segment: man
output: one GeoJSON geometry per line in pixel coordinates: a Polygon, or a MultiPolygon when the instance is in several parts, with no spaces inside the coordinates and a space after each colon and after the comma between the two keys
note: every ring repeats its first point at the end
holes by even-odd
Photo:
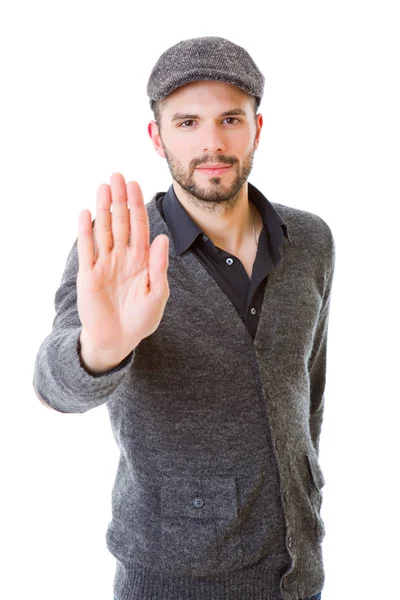
{"type": "Polygon", "coordinates": [[[292,600],[321,598],[324,576],[321,545],[326,531],[320,515],[324,477],[318,461],[320,432],[323,417],[328,321],[335,253],[331,228],[316,214],[268,201],[248,180],[262,128],[262,115],[256,113],[263,94],[264,78],[247,51],[221,37],[203,37],[181,41],[163,53],[152,70],[147,88],[155,119],[147,127],[156,152],[167,159],[173,184],[145,205],[139,184],[116,173],[98,191],[96,220],[85,210],[80,213],[78,237],[71,251],[55,301],[56,313],[52,331],[39,348],[33,382],[38,397],[60,413],[84,412],[106,403],[115,439],[121,452],[112,498],[113,517],[107,531],[107,546],[117,560],[114,588],[115,600],[292,600]]]}

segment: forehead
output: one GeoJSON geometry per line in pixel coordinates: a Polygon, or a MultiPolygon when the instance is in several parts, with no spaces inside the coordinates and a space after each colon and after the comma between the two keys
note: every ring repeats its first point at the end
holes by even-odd
{"type": "Polygon", "coordinates": [[[222,105],[226,105],[227,111],[230,105],[240,106],[246,109],[249,105],[251,108],[252,97],[242,90],[234,85],[223,82],[211,80],[202,80],[188,83],[176,89],[163,100],[163,111],[169,113],[188,105],[196,106],[199,111],[202,107],[207,108],[218,107],[219,111],[222,105]]]}

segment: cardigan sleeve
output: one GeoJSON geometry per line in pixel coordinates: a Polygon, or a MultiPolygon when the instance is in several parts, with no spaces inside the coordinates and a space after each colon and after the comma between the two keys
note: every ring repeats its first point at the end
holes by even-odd
{"type": "Polygon", "coordinates": [[[312,352],[308,362],[308,368],[310,383],[310,414],[309,421],[311,438],[318,457],[319,454],[319,445],[324,409],[324,394],[326,381],[327,359],[327,346],[329,317],[330,305],[335,266],[335,242],[329,227],[329,259],[326,269],[326,273],[323,297],[316,329],[314,336],[312,352]]]}
{"type": "Polygon", "coordinates": [[[85,368],[81,359],[79,339],[82,327],[77,306],[77,292],[76,283],[78,267],[77,238],[68,256],[60,285],[56,292],[54,302],[56,314],[53,321],[51,333],[44,339],[39,348],[35,362],[33,378],[33,386],[38,398],[50,407],[62,413],[82,413],[105,403],[126,377],[132,364],[135,353],[135,349],[118,365],[112,369],[103,373],[92,373],[85,368]]]}

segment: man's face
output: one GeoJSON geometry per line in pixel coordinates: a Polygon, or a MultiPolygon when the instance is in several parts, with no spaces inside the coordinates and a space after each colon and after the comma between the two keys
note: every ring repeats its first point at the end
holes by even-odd
{"type": "Polygon", "coordinates": [[[254,152],[257,146],[262,125],[262,115],[255,117],[253,99],[237,87],[222,82],[212,81],[197,81],[182,86],[169,95],[161,108],[161,130],[155,126],[151,135],[155,144],[159,144],[157,150],[161,156],[165,156],[173,179],[187,192],[193,197],[210,204],[218,204],[235,198],[252,170],[254,152]],[[220,172],[211,171],[207,172],[199,168],[208,163],[221,163],[226,168],[220,172]]]}

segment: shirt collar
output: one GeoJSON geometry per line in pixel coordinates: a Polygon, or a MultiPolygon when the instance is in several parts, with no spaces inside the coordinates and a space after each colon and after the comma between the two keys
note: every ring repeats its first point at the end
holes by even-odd
{"type": "MultiPolygon", "coordinates": [[[[192,245],[199,235],[204,233],[193,220],[179,200],[175,192],[172,183],[170,187],[162,200],[162,210],[168,227],[171,233],[177,255],[185,251],[192,245]]],[[[290,243],[292,243],[288,233],[288,229],[286,224],[280,215],[267,199],[255,186],[248,182],[248,194],[249,200],[256,206],[260,213],[268,234],[270,244],[278,246],[282,243],[283,233],[290,243]]]]}

